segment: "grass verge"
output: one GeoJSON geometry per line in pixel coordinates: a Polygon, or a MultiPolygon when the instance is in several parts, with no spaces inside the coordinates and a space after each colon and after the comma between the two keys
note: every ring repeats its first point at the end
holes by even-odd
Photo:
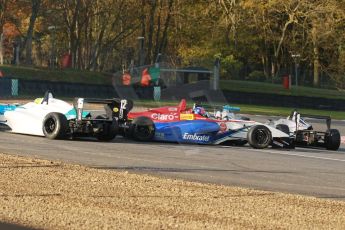
{"type": "Polygon", "coordinates": [[[257,93],[274,94],[283,95],[296,96],[317,97],[335,99],[345,99],[345,91],[341,91],[329,89],[315,88],[311,87],[299,86],[298,87],[294,86],[289,90],[283,88],[282,84],[275,84],[260,82],[247,81],[229,80],[227,81],[225,80],[220,81],[220,86],[222,90],[225,90],[243,92],[257,93]]]}
{"type": "Polygon", "coordinates": [[[73,83],[77,83],[100,84],[105,85],[111,83],[111,77],[109,74],[105,74],[97,72],[76,70],[71,69],[61,70],[56,69],[54,70],[46,68],[23,67],[23,66],[18,67],[14,66],[4,65],[0,66],[0,70],[4,72],[5,77],[11,77],[19,79],[28,80],[36,80],[68,82],[73,83]]]}
{"type": "MultiPolygon", "coordinates": [[[[281,107],[265,106],[258,105],[238,104],[230,104],[233,106],[240,107],[241,109],[240,113],[248,114],[261,115],[283,116],[284,117],[289,115],[294,108],[281,107]]],[[[336,111],[309,109],[297,109],[301,114],[307,114],[329,116],[333,119],[341,120],[345,120],[345,111],[336,111]]],[[[135,106],[140,106],[150,108],[158,107],[163,106],[169,106],[178,105],[179,102],[169,101],[159,101],[159,102],[148,100],[143,100],[134,102],[135,106]]],[[[209,105],[205,104],[205,107],[209,108],[212,112],[214,107],[220,109],[223,104],[215,104],[209,105]]],[[[193,104],[190,101],[187,105],[192,108],[193,104]]]]}

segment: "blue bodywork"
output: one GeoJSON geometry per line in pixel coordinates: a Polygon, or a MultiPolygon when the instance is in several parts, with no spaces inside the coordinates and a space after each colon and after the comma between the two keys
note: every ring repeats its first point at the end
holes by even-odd
{"type": "Polygon", "coordinates": [[[0,115],[5,115],[3,114],[7,111],[12,111],[16,109],[18,107],[15,105],[0,105],[0,115]]]}
{"type": "Polygon", "coordinates": [[[208,144],[214,144],[215,142],[228,137],[237,132],[242,130],[229,130],[224,132],[220,132],[220,126],[216,122],[197,120],[186,120],[188,121],[166,122],[155,122],[155,134],[154,141],[174,142],[183,143],[208,144]]]}

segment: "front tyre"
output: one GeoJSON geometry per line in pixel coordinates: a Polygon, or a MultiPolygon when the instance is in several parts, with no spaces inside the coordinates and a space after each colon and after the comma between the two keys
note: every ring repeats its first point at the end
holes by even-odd
{"type": "Polygon", "coordinates": [[[325,138],[325,146],[327,150],[338,150],[341,142],[341,138],[340,133],[337,129],[330,129],[329,132],[326,133],[325,138]]]}
{"type": "Polygon", "coordinates": [[[248,143],[254,148],[258,149],[262,149],[267,148],[272,141],[272,135],[270,131],[266,126],[262,125],[255,125],[248,131],[247,135],[248,143]]]}
{"type": "Polygon", "coordinates": [[[67,133],[68,127],[68,122],[66,116],[60,113],[53,112],[46,115],[43,121],[43,132],[45,136],[46,137],[50,139],[61,139],[65,138],[67,133]]]}

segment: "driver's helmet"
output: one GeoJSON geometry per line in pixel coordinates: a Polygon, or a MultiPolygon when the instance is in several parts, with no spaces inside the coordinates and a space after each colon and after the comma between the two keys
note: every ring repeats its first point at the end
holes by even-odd
{"type": "Polygon", "coordinates": [[[202,116],[205,116],[206,114],[206,112],[204,108],[200,106],[198,106],[194,108],[193,111],[194,114],[198,114],[202,116]]]}
{"type": "Polygon", "coordinates": [[[36,98],[34,101],[35,104],[41,104],[43,100],[43,98],[36,98]]]}

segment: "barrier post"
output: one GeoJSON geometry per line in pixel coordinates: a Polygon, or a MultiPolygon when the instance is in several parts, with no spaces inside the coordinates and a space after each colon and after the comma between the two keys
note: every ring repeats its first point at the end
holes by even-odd
{"type": "Polygon", "coordinates": [[[290,85],[289,80],[289,76],[288,75],[284,75],[283,78],[283,86],[285,89],[289,89],[290,85]]]}
{"type": "Polygon", "coordinates": [[[161,93],[161,87],[159,86],[154,86],[154,101],[160,101],[161,93]]]}
{"type": "Polygon", "coordinates": [[[11,82],[11,95],[14,96],[18,96],[18,84],[19,86],[18,81],[18,79],[12,79],[11,82]]]}

